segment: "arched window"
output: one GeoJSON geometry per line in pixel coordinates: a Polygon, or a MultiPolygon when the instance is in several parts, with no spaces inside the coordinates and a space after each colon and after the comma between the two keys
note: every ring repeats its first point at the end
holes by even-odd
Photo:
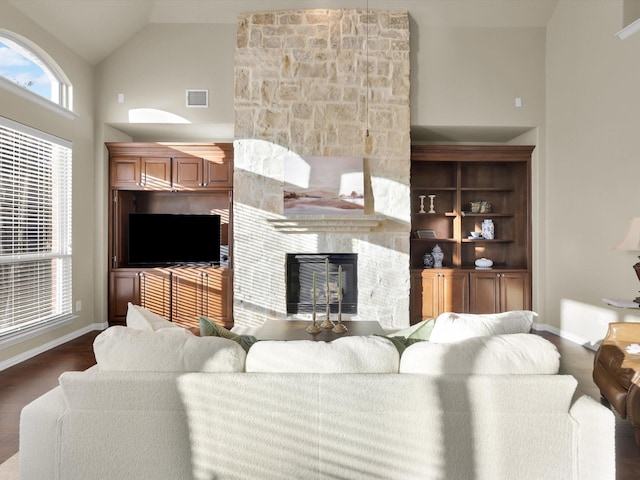
{"type": "Polygon", "coordinates": [[[68,110],[72,110],[72,89],[69,81],[62,71],[48,54],[32,42],[25,38],[8,30],[0,29],[0,79],[5,80],[1,85],[7,87],[12,88],[16,85],[20,87],[17,93],[30,92],[48,100],[68,110]]]}

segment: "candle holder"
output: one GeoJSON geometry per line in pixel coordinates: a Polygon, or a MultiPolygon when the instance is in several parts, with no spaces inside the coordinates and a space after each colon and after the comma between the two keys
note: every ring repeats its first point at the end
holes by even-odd
{"type": "Polygon", "coordinates": [[[313,272],[312,295],[312,322],[308,327],[307,325],[306,331],[311,334],[315,334],[320,333],[321,329],[317,324],[316,319],[316,274],[317,273],[313,272]]]}
{"type": "Polygon", "coordinates": [[[312,314],[312,322],[306,329],[307,333],[311,334],[315,334],[319,333],[322,329],[320,328],[316,322],[316,320],[315,309],[312,314]]]}
{"type": "Polygon", "coordinates": [[[325,329],[333,329],[335,325],[333,321],[331,321],[330,316],[330,294],[328,289],[327,287],[326,302],[326,317],[320,325],[320,328],[325,329]]]}
{"type": "Polygon", "coordinates": [[[338,285],[337,289],[338,303],[338,319],[337,323],[331,330],[335,333],[343,333],[349,330],[342,322],[342,296],[343,298],[342,289],[342,267],[343,266],[339,265],[338,270],[338,285]]]}
{"type": "Polygon", "coordinates": [[[424,208],[424,201],[426,197],[425,195],[419,195],[420,201],[420,209],[418,213],[426,213],[425,209],[424,208]]]}
{"type": "Polygon", "coordinates": [[[431,214],[436,213],[434,207],[434,200],[436,195],[432,194],[428,195],[428,196],[430,200],[430,210],[427,212],[431,214]]]}
{"type": "Polygon", "coordinates": [[[327,257],[325,260],[325,268],[326,284],[325,289],[326,311],[326,317],[324,321],[320,324],[320,328],[325,329],[332,329],[335,324],[331,321],[330,316],[330,302],[331,296],[330,292],[329,269],[329,260],[327,257]]]}

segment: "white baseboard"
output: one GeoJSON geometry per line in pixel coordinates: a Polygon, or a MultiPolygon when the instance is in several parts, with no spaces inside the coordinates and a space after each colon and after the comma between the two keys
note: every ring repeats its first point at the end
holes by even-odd
{"type": "Polygon", "coordinates": [[[32,349],[0,362],[0,371],[18,364],[33,357],[72,340],[89,332],[97,330],[103,330],[108,327],[108,323],[94,323],[63,336],[57,338],[51,341],[32,349]]]}
{"type": "Polygon", "coordinates": [[[553,326],[545,324],[540,324],[534,323],[532,327],[534,331],[545,331],[553,334],[589,349],[595,351],[598,349],[600,343],[594,344],[589,340],[578,336],[572,333],[567,332],[553,326]]]}

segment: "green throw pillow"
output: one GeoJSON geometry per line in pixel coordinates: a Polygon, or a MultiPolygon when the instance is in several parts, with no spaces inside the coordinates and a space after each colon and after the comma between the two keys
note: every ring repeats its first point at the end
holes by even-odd
{"type": "Polygon", "coordinates": [[[406,339],[429,340],[431,333],[435,324],[435,320],[433,318],[429,318],[407,328],[387,335],[389,337],[405,337],[406,339]]]}
{"type": "Polygon", "coordinates": [[[239,344],[247,353],[251,346],[258,341],[257,338],[251,335],[242,335],[236,334],[210,320],[208,317],[200,317],[200,336],[216,336],[232,340],[239,344]]]}
{"type": "Polygon", "coordinates": [[[409,328],[386,335],[385,337],[392,342],[397,349],[400,355],[401,355],[407,347],[415,343],[428,340],[435,323],[435,319],[429,318],[409,327],[409,328]]]}
{"type": "Polygon", "coordinates": [[[216,336],[225,338],[229,339],[233,339],[238,335],[217,324],[208,318],[206,317],[200,317],[200,336],[216,336]]]}

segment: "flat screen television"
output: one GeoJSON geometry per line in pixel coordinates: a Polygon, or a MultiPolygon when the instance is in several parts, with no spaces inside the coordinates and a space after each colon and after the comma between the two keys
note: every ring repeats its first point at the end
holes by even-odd
{"type": "Polygon", "coordinates": [[[133,266],[154,266],[204,264],[217,266],[220,262],[221,215],[130,213],[129,218],[129,242],[128,263],[133,266]]]}

